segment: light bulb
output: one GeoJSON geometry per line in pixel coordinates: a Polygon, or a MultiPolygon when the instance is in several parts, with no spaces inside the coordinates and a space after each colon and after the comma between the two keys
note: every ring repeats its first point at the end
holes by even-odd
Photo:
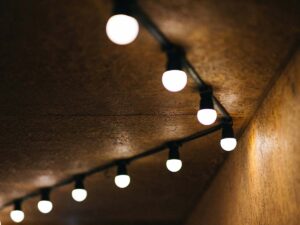
{"type": "Polygon", "coordinates": [[[213,124],[216,120],[217,118],[217,114],[216,110],[212,109],[201,109],[199,110],[198,110],[197,114],[197,118],[200,123],[204,125],[209,125],[213,124]]]}
{"type": "Polygon", "coordinates": [[[25,217],[25,215],[23,211],[19,210],[14,210],[10,212],[10,216],[13,221],[17,223],[19,223],[23,221],[25,217]]]}
{"type": "Polygon", "coordinates": [[[173,142],[168,144],[169,150],[169,157],[167,161],[166,160],[166,165],[167,169],[171,172],[177,172],[181,169],[182,165],[182,160],[181,162],[178,148],[178,144],[173,142]]]}
{"type": "Polygon", "coordinates": [[[52,210],[53,206],[52,202],[48,200],[40,200],[38,203],[38,208],[40,212],[46,214],[50,212],[52,210]]]}
{"type": "Polygon", "coordinates": [[[113,43],[121,45],[125,45],[130,43],[134,41],[136,38],[138,34],[139,30],[139,25],[136,19],[128,15],[122,14],[116,14],[118,15],[113,15],[108,21],[106,25],[106,32],[108,37],[113,43]]]}
{"type": "Polygon", "coordinates": [[[84,187],[84,183],[83,181],[85,177],[84,175],[80,175],[76,177],[75,183],[75,187],[72,192],[72,197],[75,201],[80,202],[84,201],[85,200],[87,196],[87,192],[84,187]]]}
{"type": "Polygon", "coordinates": [[[73,189],[72,192],[72,197],[75,201],[80,202],[84,201],[85,200],[87,196],[87,192],[86,190],[81,188],[76,188],[78,189],[73,189]]]}
{"type": "Polygon", "coordinates": [[[115,184],[120,188],[126,188],[130,183],[130,177],[127,175],[117,175],[115,178],[115,184]]]}
{"type": "Polygon", "coordinates": [[[50,212],[52,210],[53,206],[52,202],[51,202],[49,197],[50,193],[50,188],[44,188],[42,189],[41,190],[41,199],[38,203],[37,206],[40,212],[45,214],[50,212]]]}
{"type": "Polygon", "coordinates": [[[164,71],[162,78],[162,82],[165,88],[171,92],[176,92],[180,91],[186,86],[187,82],[187,76],[185,72],[181,70],[169,70],[165,72],[164,71]]]}
{"type": "Polygon", "coordinates": [[[214,108],[212,96],[212,93],[210,89],[208,89],[201,93],[200,105],[199,109],[197,113],[197,118],[200,123],[204,125],[210,125],[214,123],[216,121],[217,117],[217,113],[215,109],[214,108]]]}
{"type": "Polygon", "coordinates": [[[220,144],[223,150],[227,151],[231,151],[234,150],[237,144],[237,142],[235,138],[223,138],[222,140],[221,138],[220,144]]]}
{"type": "Polygon", "coordinates": [[[234,138],[234,134],[233,130],[232,125],[228,124],[224,124],[223,126],[222,133],[222,137],[220,141],[220,144],[223,150],[227,151],[231,151],[234,150],[237,144],[237,141],[235,137],[234,138]]]}
{"type": "Polygon", "coordinates": [[[182,161],[179,159],[168,159],[166,163],[166,165],[169,171],[172,172],[177,172],[181,169],[182,165],[182,161]]]}
{"type": "Polygon", "coordinates": [[[120,188],[126,188],[130,183],[130,177],[127,173],[126,164],[125,162],[120,162],[118,165],[117,171],[117,175],[116,175],[114,180],[117,187],[118,186],[120,188]]]}

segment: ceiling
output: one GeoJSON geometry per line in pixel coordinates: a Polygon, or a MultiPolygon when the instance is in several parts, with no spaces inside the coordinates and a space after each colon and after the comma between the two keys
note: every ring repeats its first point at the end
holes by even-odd
{"type": "MultiPolygon", "coordinates": [[[[189,78],[187,87],[179,93],[171,93],[165,90],[161,83],[161,76],[165,68],[165,55],[161,52],[158,44],[143,27],[135,42],[127,46],[116,46],[107,39],[105,32],[105,24],[111,13],[111,1],[92,0],[78,1],[56,0],[57,1],[1,1],[0,68],[1,75],[0,90],[0,153],[1,157],[0,172],[0,205],[45,186],[52,185],[69,176],[118,159],[135,155],[174,139],[190,135],[205,128],[197,122],[196,115],[199,99],[194,82],[189,78]]],[[[145,0],[139,2],[142,7],[171,40],[186,48],[188,57],[206,82],[214,87],[215,94],[233,117],[235,132],[240,133],[249,121],[269,86],[276,78],[287,61],[300,32],[300,7],[297,1],[214,1],[181,0],[175,1],[161,0],[157,1],[145,0]]],[[[108,224],[113,225],[182,224],[204,191],[206,186],[225,156],[218,144],[220,136],[218,132],[182,146],[183,169],[177,174],[171,174],[165,169],[166,151],[135,162],[128,167],[132,182],[128,189],[121,190],[115,187],[113,180],[115,168],[95,175],[86,179],[86,187],[89,193],[88,198],[84,203],[75,203],[71,198],[72,185],[64,186],[51,194],[55,209],[48,215],[41,215],[36,208],[38,197],[25,202],[23,206],[26,214],[24,224],[69,225],[108,224]]],[[[0,213],[1,224],[10,224],[9,206],[0,213]]]]}

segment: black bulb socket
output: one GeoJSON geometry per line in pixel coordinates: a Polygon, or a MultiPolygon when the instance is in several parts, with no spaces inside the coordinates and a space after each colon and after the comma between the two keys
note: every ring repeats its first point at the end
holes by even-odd
{"type": "Polygon", "coordinates": [[[172,49],[167,50],[166,55],[167,53],[167,63],[166,67],[167,71],[174,70],[183,70],[182,56],[181,51],[175,48],[170,48],[172,49]]]}
{"type": "Polygon", "coordinates": [[[131,7],[133,3],[133,0],[114,0],[113,13],[113,15],[122,14],[130,16],[132,16],[133,12],[132,11],[132,7],[131,7]]]}
{"type": "Polygon", "coordinates": [[[17,200],[15,201],[14,202],[14,210],[21,210],[21,206],[22,202],[21,200],[17,200]]]}
{"type": "Polygon", "coordinates": [[[118,162],[117,171],[117,175],[127,175],[127,171],[126,164],[125,162],[118,162]]]}
{"type": "Polygon", "coordinates": [[[50,199],[50,188],[44,188],[42,189],[41,190],[41,200],[45,200],[49,201],[50,199]]]}
{"type": "Polygon", "coordinates": [[[174,143],[170,144],[169,145],[169,159],[180,159],[179,148],[180,147],[176,144],[172,144],[174,143]]]}
{"type": "Polygon", "coordinates": [[[227,138],[234,138],[234,132],[232,127],[233,126],[229,124],[225,124],[223,125],[222,134],[222,139],[227,138]]]}
{"type": "Polygon", "coordinates": [[[77,179],[76,177],[75,184],[75,189],[85,189],[84,186],[84,180],[83,182],[84,178],[85,177],[78,177],[77,179]]]}
{"type": "Polygon", "coordinates": [[[205,93],[201,93],[200,95],[201,97],[200,102],[199,106],[200,105],[199,109],[201,110],[202,109],[214,109],[214,106],[212,98],[212,93],[210,92],[203,92],[205,93]]]}

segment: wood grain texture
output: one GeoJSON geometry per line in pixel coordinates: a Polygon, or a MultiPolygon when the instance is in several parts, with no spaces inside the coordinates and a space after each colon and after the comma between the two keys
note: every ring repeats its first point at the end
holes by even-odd
{"type": "Polygon", "coordinates": [[[276,83],[263,103],[257,114],[239,141],[238,147],[224,164],[213,182],[191,215],[186,224],[189,225],[203,224],[208,225],[238,225],[242,224],[261,225],[298,225],[300,221],[300,154],[299,147],[300,133],[299,129],[300,121],[300,52],[299,50],[283,74],[276,83]]]}

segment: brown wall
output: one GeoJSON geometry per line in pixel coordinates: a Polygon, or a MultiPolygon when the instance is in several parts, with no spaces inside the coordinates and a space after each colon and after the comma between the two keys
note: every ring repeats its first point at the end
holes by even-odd
{"type": "Polygon", "coordinates": [[[298,51],[289,64],[283,73],[275,83],[239,141],[238,147],[229,157],[191,215],[186,224],[191,225],[281,225],[300,225],[300,105],[300,52],[298,51]]]}

